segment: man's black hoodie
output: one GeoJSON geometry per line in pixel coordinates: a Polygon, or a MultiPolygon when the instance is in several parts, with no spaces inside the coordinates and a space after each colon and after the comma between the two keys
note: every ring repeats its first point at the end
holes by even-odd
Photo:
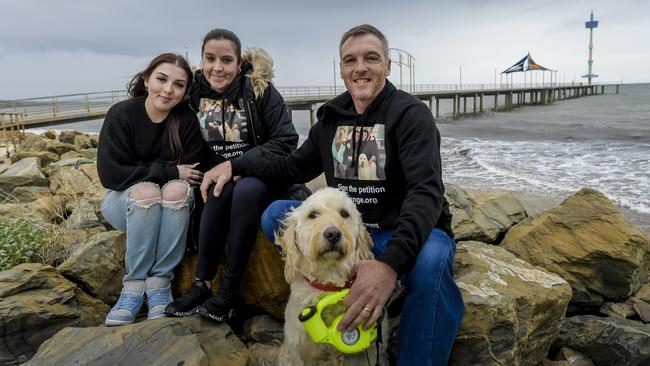
{"type": "Polygon", "coordinates": [[[388,241],[386,250],[375,258],[388,264],[399,274],[410,270],[420,249],[434,227],[440,228],[453,237],[449,207],[445,198],[441,171],[440,136],[431,113],[424,103],[405,92],[398,90],[387,80],[384,88],[362,115],[357,114],[350,94],[346,92],[325,104],[318,110],[318,121],[311,129],[308,137],[301,147],[284,159],[266,159],[264,164],[249,164],[233,161],[233,175],[253,175],[265,179],[282,183],[295,182],[307,182],[324,172],[327,185],[345,191],[357,205],[367,227],[396,231],[388,241]],[[363,169],[360,157],[365,150],[363,145],[371,142],[358,137],[362,128],[368,131],[379,148],[379,155],[373,165],[373,177],[369,179],[359,171],[363,169]],[[342,167],[334,158],[338,138],[347,133],[352,135],[345,148],[353,150],[349,162],[342,167]]]}

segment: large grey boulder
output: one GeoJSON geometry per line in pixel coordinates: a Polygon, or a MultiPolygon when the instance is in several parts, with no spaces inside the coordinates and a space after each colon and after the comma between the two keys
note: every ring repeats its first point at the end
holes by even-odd
{"type": "Polygon", "coordinates": [[[538,365],[544,360],[552,343],[559,333],[566,309],[571,297],[571,288],[564,279],[539,267],[535,267],[517,258],[506,250],[496,246],[478,242],[459,242],[454,264],[455,277],[462,294],[465,305],[465,314],[451,354],[450,365],[538,365]]]}
{"type": "Polygon", "coordinates": [[[58,195],[63,195],[74,196],[85,193],[91,193],[97,190],[89,178],[85,175],[81,169],[73,166],[64,166],[61,167],[50,175],[50,191],[58,195]]]}
{"type": "Polygon", "coordinates": [[[0,364],[12,365],[27,361],[36,351],[40,344],[61,329],[72,326],[94,326],[102,323],[109,309],[102,301],[92,298],[67,279],[62,276],[53,268],[47,265],[30,263],[19,265],[9,270],[0,272],[0,333],[2,337],[0,344],[0,364]]]}
{"type": "Polygon", "coordinates": [[[218,324],[204,320],[199,317],[189,317],[185,318],[162,318],[154,320],[147,320],[134,324],[117,327],[65,328],[42,345],[33,359],[24,365],[93,365],[97,366],[166,365],[198,366],[237,365],[246,366],[250,360],[250,352],[225,323],[218,324]]]}
{"type": "Polygon", "coordinates": [[[43,197],[51,196],[50,192],[49,187],[37,186],[22,186],[20,187],[16,187],[11,193],[12,198],[19,202],[31,202],[43,197]]]}
{"type": "Polygon", "coordinates": [[[35,157],[40,158],[41,166],[45,166],[51,163],[59,160],[59,156],[51,152],[45,151],[23,151],[25,150],[16,152],[11,155],[11,162],[14,163],[20,160],[30,157],[35,157]]]}
{"type": "Polygon", "coordinates": [[[10,192],[15,188],[19,186],[46,186],[49,182],[39,167],[41,167],[40,159],[36,157],[28,157],[14,163],[0,175],[0,189],[6,192],[10,192]]]}
{"type": "Polygon", "coordinates": [[[60,132],[58,136],[58,140],[63,143],[72,144],[74,144],[75,138],[80,135],[82,135],[82,133],[78,131],[70,130],[65,130],[60,132]]]}
{"type": "Polygon", "coordinates": [[[596,365],[611,366],[641,366],[650,364],[650,325],[618,317],[607,317],[603,318],[590,315],[583,315],[567,318],[563,323],[560,334],[553,347],[569,347],[587,355],[593,360],[596,365]]]}
{"type": "Polygon", "coordinates": [[[508,230],[514,225],[528,216],[525,209],[513,194],[505,192],[470,192],[454,185],[447,185],[445,194],[449,203],[450,210],[453,216],[452,221],[453,230],[458,241],[473,240],[489,243],[494,243],[500,241],[508,230]]]}
{"type": "Polygon", "coordinates": [[[65,276],[80,284],[94,296],[99,298],[108,304],[112,304],[116,302],[122,287],[122,279],[126,273],[124,264],[125,246],[126,235],[116,230],[97,234],[83,242],[57,269],[65,276]]]}
{"type": "Polygon", "coordinates": [[[648,273],[650,242],[643,232],[629,222],[610,200],[598,191],[586,188],[567,198],[562,204],[553,209],[533,216],[521,222],[508,231],[501,245],[519,257],[534,265],[543,267],[567,280],[573,288],[573,301],[576,305],[599,306],[606,300],[620,301],[635,293],[646,280],[648,273]]]}
{"type": "Polygon", "coordinates": [[[73,143],[77,148],[77,150],[88,149],[93,147],[92,141],[89,135],[81,134],[76,136],[75,135],[73,143]]]}
{"type": "Polygon", "coordinates": [[[66,210],[70,212],[69,215],[65,221],[66,226],[70,229],[86,229],[96,227],[105,227],[96,212],[101,211],[100,207],[101,203],[96,199],[89,197],[85,197],[83,198],[71,203],[66,206],[66,210]]]}

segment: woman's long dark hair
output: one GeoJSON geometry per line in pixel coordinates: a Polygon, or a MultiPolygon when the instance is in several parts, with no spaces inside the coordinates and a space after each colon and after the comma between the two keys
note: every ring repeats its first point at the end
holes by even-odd
{"type": "MultiPolygon", "coordinates": [[[[186,97],[193,81],[193,73],[189,64],[183,56],[172,53],[163,53],[152,60],[146,69],[134,75],[130,82],[127,85],[128,96],[135,97],[147,96],[148,93],[143,81],[149,78],[155,69],[160,65],[164,63],[168,63],[180,67],[187,74],[187,82],[184,97],[186,97]]],[[[179,104],[173,107],[168,116],[169,120],[168,136],[173,156],[176,162],[180,163],[184,153],[179,133],[180,127],[181,109],[179,106],[182,101],[179,104]]]]}

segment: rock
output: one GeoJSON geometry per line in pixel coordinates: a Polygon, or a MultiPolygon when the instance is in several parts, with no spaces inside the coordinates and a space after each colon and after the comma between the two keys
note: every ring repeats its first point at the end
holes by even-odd
{"type": "Polygon", "coordinates": [[[57,197],[49,196],[44,196],[31,202],[25,203],[12,203],[0,204],[0,217],[11,218],[22,218],[34,223],[57,223],[63,221],[65,215],[66,215],[62,200],[57,197]]]}
{"type": "Polygon", "coordinates": [[[445,194],[449,202],[450,209],[453,216],[452,222],[453,230],[458,241],[475,240],[490,243],[498,242],[513,225],[527,217],[526,211],[517,199],[510,193],[468,192],[457,186],[447,185],[445,194]]]}
{"type": "Polygon", "coordinates": [[[35,157],[28,157],[14,163],[4,172],[0,176],[0,189],[6,192],[11,192],[15,188],[19,186],[45,186],[49,183],[47,179],[40,169],[40,159],[35,157]]]}
{"type": "Polygon", "coordinates": [[[250,352],[225,323],[218,324],[204,320],[199,317],[188,317],[186,318],[164,318],[116,327],[68,328],[61,331],[42,345],[32,360],[24,365],[104,365],[108,366],[119,365],[174,365],[193,366],[226,365],[247,365],[251,357],[250,352]]]}
{"type": "Polygon", "coordinates": [[[28,137],[23,144],[21,150],[24,151],[44,151],[47,145],[45,141],[41,136],[37,135],[33,135],[29,137],[28,137]]]}
{"type": "Polygon", "coordinates": [[[258,343],[262,343],[267,345],[280,344],[284,339],[283,324],[274,318],[266,315],[256,316],[246,321],[244,325],[244,333],[246,337],[253,340],[258,343]]]}
{"type": "Polygon", "coordinates": [[[76,137],[82,134],[81,132],[77,131],[67,130],[63,130],[65,131],[61,131],[58,137],[58,140],[63,143],[72,144],[74,144],[75,140],[76,137]]]}
{"type": "Polygon", "coordinates": [[[104,303],[87,295],[75,285],[56,272],[54,268],[41,264],[22,264],[0,273],[0,333],[3,337],[0,343],[0,364],[9,365],[27,361],[34,354],[41,343],[63,328],[73,326],[94,326],[102,323],[109,309],[104,303]]]}
{"type": "Polygon", "coordinates": [[[554,209],[532,216],[513,227],[506,235],[501,245],[519,257],[534,265],[540,266],[563,277],[571,284],[573,291],[573,302],[582,306],[600,306],[604,299],[615,301],[625,299],[634,293],[646,279],[648,271],[648,253],[650,249],[650,242],[644,233],[627,221],[620,211],[602,194],[586,187],[568,198],[554,209]]]}
{"type": "Polygon", "coordinates": [[[28,177],[4,176],[0,174],[0,193],[6,194],[12,191],[17,187],[26,186],[30,186],[38,184],[40,186],[48,186],[47,180],[43,181],[39,179],[36,183],[34,179],[28,177]]]}
{"type": "Polygon", "coordinates": [[[650,303],[650,282],[648,282],[642,285],[642,286],[636,294],[635,297],[644,301],[650,303]]]}
{"type": "Polygon", "coordinates": [[[79,169],[72,166],[65,166],[57,170],[54,174],[50,175],[50,191],[58,195],[65,195],[73,197],[83,193],[93,193],[97,191],[96,188],[88,177],[79,169]]]}
{"type": "Polygon", "coordinates": [[[98,133],[92,133],[88,134],[92,143],[93,148],[97,148],[98,145],[99,135],[98,133]]]}
{"type": "MultiPolygon", "coordinates": [[[[259,231],[255,244],[242,281],[241,294],[246,303],[257,307],[265,311],[269,314],[279,319],[284,319],[284,310],[289,294],[289,288],[284,279],[284,264],[276,247],[259,231]]],[[[173,289],[176,296],[185,293],[191,286],[195,279],[196,259],[196,254],[186,255],[182,262],[175,270],[176,279],[173,289]]],[[[220,266],[217,277],[213,282],[213,290],[218,288],[223,272],[223,265],[220,266]]]]}
{"type": "Polygon", "coordinates": [[[608,317],[602,318],[591,315],[582,315],[565,319],[559,336],[553,347],[569,347],[587,355],[597,365],[620,366],[627,365],[650,365],[650,325],[616,317],[608,317]]]}
{"type": "Polygon", "coordinates": [[[99,178],[97,169],[97,165],[96,161],[91,163],[83,164],[79,166],[79,169],[94,183],[101,184],[99,178]]]}
{"type": "Polygon", "coordinates": [[[640,299],[633,297],[629,299],[633,306],[634,310],[644,323],[650,323],[650,304],[640,299]]]}
{"type": "Polygon", "coordinates": [[[69,215],[65,221],[66,227],[70,229],[85,229],[95,227],[104,227],[103,221],[98,217],[97,212],[101,203],[94,199],[85,197],[82,199],[77,200],[65,208],[69,215]]]}
{"type": "Polygon", "coordinates": [[[45,140],[45,148],[48,152],[49,151],[58,155],[61,155],[67,152],[76,150],[75,149],[75,145],[66,143],[63,143],[57,140],[45,140]]]}
{"type": "Polygon", "coordinates": [[[619,303],[605,302],[601,307],[599,311],[604,314],[610,316],[617,316],[623,318],[628,318],[634,315],[635,311],[631,303],[626,302],[624,303],[619,303]]]}
{"type": "Polygon", "coordinates": [[[11,196],[18,202],[31,202],[42,197],[50,196],[51,195],[50,191],[48,187],[34,186],[20,186],[22,187],[17,187],[11,192],[11,196]]]}
{"type": "Polygon", "coordinates": [[[538,365],[544,360],[553,341],[559,333],[567,305],[571,297],[571,288],[564,279],[541,268],[530,265],[500,247],[478,242],[459,242],[454,264],[455,277],[465,302],[465,313],[450,359],[449,365],[538,365]]]}
{"type": "Polygon", "coordinates": [[[77,150],[93,148],[92,142],[89,136],[81,134],[76,136],[75,135],[73,143],[77,148],[77,150]]]}
{"type": "Polygon", "coordinates": [[[283,366],[278,364],[278,357],[279,353],[280,345],[267,345],[259,343],[253,343],[248,346],[248,348],[251,354],[251,363],[247,366],[283,366]]]}
{"type": "Polygon", "coordinates": [[[88,159],[96,160],[97,156],[97,148],[95,147],[91,148],[83,149],[82,148],[79,152],[80,155],[88,159]]]}
{"type": "Polygon", "coordinates": [[[557,356],[555,361],[551,361],[545,360],[542,366],[595,366],[592,360],[587,356],[570,348],[566,347],[562,347],[559,352],[557,356]]]}
{"type": "Polygon", "coordinates": [[[47,130],[41,134],[41,138],[42,137],[46,139],[56,139],[57,137],[57,135],[55,131],[51,130],[47,130]]]}
{"type": "Polygon", "coordinates": [[[99,298],[108,304],[114,304],[119,296],[122,286],[122,279],[126,274],[124,262],[126,235],[117,231],[110,231],[95,235],[81,244],[57,269],[62,274],[85,289],[92,295],[99,298]]]}
{"type": "Polygon", "coordinates": [[[60,158],[61,160],[75,158],[82,158],[84,157],[80,152],[76,151],[70,151],[61,155],[60,158]]]}
{"type": "Polygon", "coordinates": [[[51,152],[45,151],[27,151],[23,150],[15,153],[11,155],[11,162],[14,163],[20,160],[30,157],[35,157],[40,159],[41,167],[43,167],[51,163],[55,162],[59,160],[59,156],[51,152]]]}
{"type": "Polygon", "coordinates": [[[95,162],[92,160],[81,157],[72,157],[70,158],[62,159],[57,162],[50,164],[51,169],[52,168],[73,167],[78,168],[83,164],[91,164],[95,162]]]}
{"type": "Polygon", "coordinates": [[[1,160],[0,163],[0,174],[1,174],[8,169],[11,164],[11,162],[7,160],[1,160]]]}

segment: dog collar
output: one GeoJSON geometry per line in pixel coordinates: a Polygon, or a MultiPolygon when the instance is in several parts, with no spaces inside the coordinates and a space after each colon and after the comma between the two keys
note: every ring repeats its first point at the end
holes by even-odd
{"type": "Polygon", "coordinates": [[[342,289],[350,288],[351,284],[351,280],[346,280],[345,284],[343,286],[339,286],[334,284],[328,283],[322,283],[314,280],[312,281],[305,277],[305,278],[309,284],[313,287],[322,291],[332,292],[337,291],[344,290],[342,289]]]}

